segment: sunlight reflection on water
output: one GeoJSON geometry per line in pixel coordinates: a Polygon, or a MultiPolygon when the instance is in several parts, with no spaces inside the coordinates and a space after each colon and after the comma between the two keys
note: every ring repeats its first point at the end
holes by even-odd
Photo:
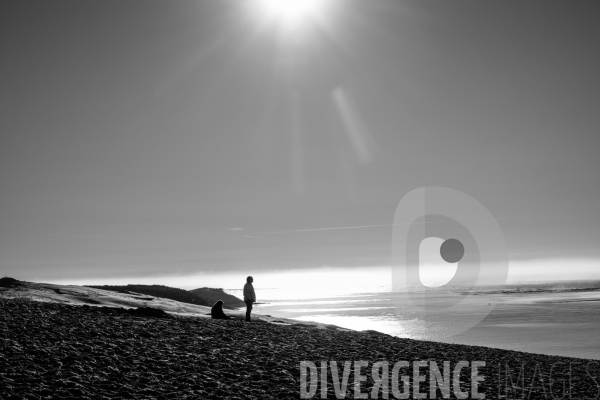
{"type": "MultiPolygon", "coordinates": [[[[373,330],[399,337],[494,347],[514,350],[584,358],[600,359],[600,343],[596,340],[600,325],[600,291],[594,291],[542,289],[525,285],[517,287],[485,288],[482,292],[495,296],[499,303],[485,319],[472,329],[459,335],[449,337],[451,318],[430,318],[426,320],[412,312],[394,307],[398,294],[390,291],[390,286],[372,285],[339,288],[326,292],[321,289],[294,290],[289,288],[256,290],[261,304],[256,304],[256,312],[301,321],[312,321],[355,330],[373,330]]],[[[475,290],[448,294],[440,293],[438,301],[443,302],[446,297],[479,292],[475,290]]],[[[469,307],[455,307],[452,312],[468,313],[469,307]]],[[[240,290],[227,291],[235,295],[242,295],[240,290]]]]}

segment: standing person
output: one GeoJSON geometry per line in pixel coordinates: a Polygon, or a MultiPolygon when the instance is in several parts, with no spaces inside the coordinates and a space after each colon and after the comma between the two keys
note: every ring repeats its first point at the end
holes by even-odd
{"type": "Polygon", "coordinates": [[[252,304],[256,301],[256,297],[254,289],[252,284],[253,280],[253,276],[247,276],[247,282],[244,286],[243,292],[244,300],[246,304],[247,308],[246,313],[246,321],[250,323],[251,319],[250,316],[252,308],[252,304]]]}

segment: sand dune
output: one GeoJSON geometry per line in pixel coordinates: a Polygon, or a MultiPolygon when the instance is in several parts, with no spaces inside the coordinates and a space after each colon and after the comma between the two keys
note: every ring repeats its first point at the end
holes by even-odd
{"type": "MultiPolygon", "coordinates": [[[[162,310],[173,315],[210,318],[210,307],[179,302],[171,299],[150,296],[137,293],[122,293],[83,286],[73,285],[62,285],[19,281],[19,287],[0,287],[0,298],[12,299],[24,298],[36,301],[72,305],[86,305],[94,307],[116,307],[127,308],[150,307],[162,310]]],[[[314,326],[324,329],[344,329],[333,325],[314,322],[300,322],[290,319],[274,317],[253,311],[253,319],[257,319],[274,324],[283,325],[292,325],[314,326]]],[[[226,314],[234,318],[244,319],[246,310],[240,309],[234,310],[224,310],[226,314]]]]}

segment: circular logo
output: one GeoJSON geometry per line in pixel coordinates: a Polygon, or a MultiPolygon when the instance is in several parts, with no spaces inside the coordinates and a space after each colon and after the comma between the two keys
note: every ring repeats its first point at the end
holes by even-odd
{"type": "Polygon", "coordinates": [[[504,236],[498,222],[483,205],[471,197],[457,190],[440,187],[421,187],[406,194],[398,204],[394,218],[392,241],[392,282],[396,315],[401,320],[421,321],[425,329],[431,329],[449,336],[467,331],[485,318],[493,308],[496,302],[489,292],[506,283],[508,271],[508,255],[504,236]]]}

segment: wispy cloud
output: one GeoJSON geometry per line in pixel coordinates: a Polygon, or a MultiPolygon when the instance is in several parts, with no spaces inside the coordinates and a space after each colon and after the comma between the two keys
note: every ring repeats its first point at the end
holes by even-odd
{"type": "Polygon", "coordinates": [[[414,221],[416,222],[401,224],[380,224],[368,225],[352,226],[330,227],[303,229],[294,230],[278,231],[265,232],[262,234],[281,234],[290,233],[313,232],[324,231],[337,230],[360,229],[368,229],[384,227],[390,227],[403,225],[418,224],[433,224],[438,222],[436,221],[414,221]]]}
{"type": "Polygon", "coordinates": [[[234,228],[230,228],[227,230],[234,231],[241,231],[245,229],[243,228],[236,227],[234,228]]]}
{"type": "Polygon", "coordinates": [[[383,227],[390,227],[395,225],[393,224],[381,224],[377,225],[370,225],[354,226],[332,227],[317,228],[309,229],[291,230],[283,231],[279,231],[265,232],[265,234],[276,234],[293,233],[308,232],[327,231],[334,230],[357,229],[363,229],[383,227]]]}

